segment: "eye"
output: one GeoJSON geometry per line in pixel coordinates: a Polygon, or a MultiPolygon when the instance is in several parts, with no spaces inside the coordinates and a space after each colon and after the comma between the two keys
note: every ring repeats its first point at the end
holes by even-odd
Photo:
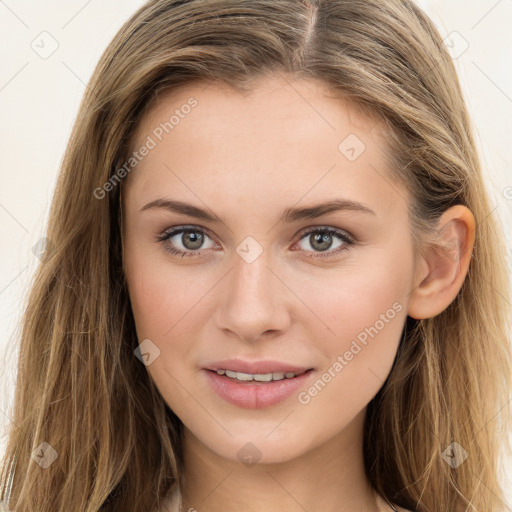
{"type": "Polygon", "coordinates": [[[302,234],[301,241],[305,239],[307,243],[316,253],[308,256],[309,257],[331,257],[335,256],[348,248],[349,246],[354,245],[355,241],[350,235],[340,230],[329,227],[321,227],[312,229],[302,234]],[[341,242],[334,248],[337,250],[328,250],[332,248],[334,238],[341,242]]]}
{"type": "MultiPolygon", "coordinates": [[[[157,241],[163,244],[165,250],[173,255],[190,256],[194,256],[200,254],[202,250],[207,249],[215,248],[216,244],[212,241],[211,247],[203,247],[205,240],[210,238],[204,229],[193,226],[183,226],[168,230],[161,235],[157,237],[157,241]]],[[[314,252],[307,257],[332,257],[347,249],[350,246],[355,244],[353,237],[343,231],[329,227],[317,227],[302,233],[301,240],[306,240],[308,244],[313,250],[303,249],[307,252],[314,252]],[[337,239],[339,243],[334,250],[330,250],[333,245],[333,239],[337,239]]]]}
{"type": "Polygon", "coordinates": [[[201,249],[208,249],[208,247],[202,247],[206,238],[209,238],[206,232],[202,229],[192,226],[180,227],[169,230],[157,237],[157,241],[162,243],[165,250],[172,254],[184,256],[193,256],[201,252],[201,249]]]}

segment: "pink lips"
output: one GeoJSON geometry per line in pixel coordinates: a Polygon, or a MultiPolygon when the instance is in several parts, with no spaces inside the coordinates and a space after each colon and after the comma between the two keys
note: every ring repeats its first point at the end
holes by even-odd
{"type": "Polygon", "coordinates": [[[247,362],[237,359],[218,361],[207,366],[203,370],[209,384],[216,393],[228,402],[237,406],[250,409],[257,409],[274,405],[284,400],[299,390],[311,376],[315,372],[310,368],[296,366],[276,361],[257,361],[247,362]],[[220,369],[253,374],[280,373],[291,373],[300,374],[295,377],[268,382],[254,381],[247,381],[241,382],[227,376],[217,374],[216,370],[220,369]]]}

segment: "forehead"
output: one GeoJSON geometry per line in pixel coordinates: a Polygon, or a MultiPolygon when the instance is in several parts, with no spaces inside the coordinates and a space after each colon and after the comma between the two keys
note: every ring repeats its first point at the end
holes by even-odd
{"type": "Polygon", "coordinates": [[[236,202],[238,192],[241,197],[278,195],[296,199],[309,194],[312,199],[337,189],[351,193],[362,187],[379,202],[386,198],[382,193],[386,184],[387,150],[382,123],[366,114],[356,105],[334,95],[323,83],[313,80],[294,80],[282,77],[268,77],[258,80],[249,91],[242,93],[220,82],[196,82],[163,93],[153,102],[138,126],[132,145],[135,151],[150,138],[154,146],[138,165],[129,180],[139,195],[149,200],[156,194],[180,187],[180,193],[188,186],[187,194],[196,189],[207,195],[213,190],[224,191],[236,202]],[[208,188],[202,185],[207,180],[208,188]]]}
{"type": "Polygon", "coordinates": [[[296,139],[301,133],[309,135],[324,128],[330,128],[336,138],[342,137],[344,129],[351,128],[360,132],[373,131],[373,135],[378,136],[382,127],[376,116],[372,116],[355,103],[346,100],[322,82],[314,79],[296,79],[288,78],[284,75],[271,75],[256,79],[245,92],[231,87],[223,82],[200,80],[158,93],[152,100],[135,133],[133,140],[140,139],[176,114],[172,129],[174,134],[184,130],[179,125],[193,126],[194,130],[199,129],[203,125],[218,119],[217,130],[236,129],[244,128],[242,135],[252,128],[256,130],[261,126],[265,127],[270,137],[275,134],[268,129],[270,124],[275,126],[293,123],[293,134],[296,139]],[[188,104],[193,100],[198,105],[190,109],[188,104]],[[221,125],[222,120],[229,122],[221,125]]]}

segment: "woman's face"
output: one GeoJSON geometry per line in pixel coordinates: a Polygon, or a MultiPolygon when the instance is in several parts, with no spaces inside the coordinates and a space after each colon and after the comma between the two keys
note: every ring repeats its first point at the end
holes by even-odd
{"type": "Polygon", "coordinates": [[[409,296],[415,285],[416,270],[405,190],[387,176],[381,124],[365,118],[353,105],[328,97],[321,82],[266,77],[246,96],[216,83],[188,85],[162,97],[147,113],[137,131],[135,143],[140,159],[130,173],[123,195],[125,269],[141,352],[147,369],[162,395],[195,441],[223,458],[241,460],[251,456],[262,462],[287,461],[331,440],[364,415],[365,408],[383,384],[391,368],[406,318],[409,296]],[[215,370],[230,370],[230,376],[219,375],[215,370]]]}

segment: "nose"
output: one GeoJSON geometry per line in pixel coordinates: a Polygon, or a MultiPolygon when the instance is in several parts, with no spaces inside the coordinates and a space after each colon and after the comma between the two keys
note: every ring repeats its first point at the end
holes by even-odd
{"type": "Polygon", "coordinates": [[[290,321],[291,292],[279,277],[277,272],[270,267],[265,251],[254,261],[249,263],[237,255],[234,256],[234,267],[223,281],[219,302],[214,317],[215,325],[224,332],[250,342],[256,341],[263,336],[276,336],[284,331],[289,327],[290,321]]]}

